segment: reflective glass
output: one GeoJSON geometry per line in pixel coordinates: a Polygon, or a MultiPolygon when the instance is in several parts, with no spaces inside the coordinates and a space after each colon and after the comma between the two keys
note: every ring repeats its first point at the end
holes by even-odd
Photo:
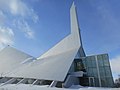
{"type": "Polygon", "coordinates": [[[104,67],[99,67],[100,77],[105,77],[105,72],[104,67]]]}
{"type": "Polygon", "coordinates": [[[91,76],[89,77],[93,76],[93,69],[92,68],[88,68],[88,76],[91,76]]]}
{"type": "Polygon", "coordinates": [[[98,78],[95,78],[95,86],[98,87],[99,87],[99,82],[98,78]]]}
{"type": "Polygon", "coordinates": [[[104,66],[103,60],[99,60],[98,58],[98,65],[100,66],[104,66]]]}
{"type": "Polygon", "coordinates": [[[106,78],[101,78],[101,83],[102,87],[105,87],[107,83],[106,82],[106,78]]]}
{"type": "Polygon", "coordinates": [[[89,56],[87,59],[87,67],[91,67],[92,66],[92,62],[89,56]]]}
{"type": "Polygon", "coordinates": [[[110,69],[110,67],[105,67],[106,78],[107,77],[112,77],[111,74],[112,76],[110,69]]]}
{"type": "Polygon", "coordinates": [[[92,68],[93,70],[93,75],[94,77],[98,77],[98,72],[96,68],[92,68]]]}
{"type": "Polygon", "coordinates": [[[96,60],[91,60],[92,64],[92,67],[96,67],[96,60]]]}
{"type": "Polygon", "coordinates": [[[111,77],[107,77],[106,80],[107,86],[109,87],[113,87],[113,78],[111,77]]]}
{"type": "Polygon", "coordinates": [[[97,59],[99,60],[102,60],[102,55],[97,55],[97,59]]]}

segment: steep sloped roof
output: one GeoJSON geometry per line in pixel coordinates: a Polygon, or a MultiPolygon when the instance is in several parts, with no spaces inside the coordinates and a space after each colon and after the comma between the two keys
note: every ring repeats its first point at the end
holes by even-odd
{"type": "Polygon", "coordinates": [[[18,67],[20,64],[21,63],[26,60],[29,59],[33,59],[33,57],[18,50],[9,46],[7,46],[7,47],[3,49],[0,53],[0,75],[3,75],[18,67]]]}
{"type": "Polygon", "coordinates": [[[73,49],[73,50],[68,51],[60,54],[44,58],[33,62],[28,64],[25,64],[13,71],[9,74],[6,75],[12,77],[17,77],[32,78],[46,80],[64,81],[65,78],[67,74],[71,64],[77,52],[77,49],[73,49]]]}
{"type": "Polygon", "coordinates": [[[80,40],[79,33],[79,29],[77,19],[75,8],[74,2],[73,4],[70,11],[71,19],[71,31],[70,35],[69,35],[65,38],[62,40],[52,48],[45,53],[41,56],[38,59],[38,60],[28,63],[26,63],[22,65],[8,74],[6,74],[6,76],[11,77],[16,77],[33,78],[40,79],[51,80],[60,81],[64,81],[65,78],[68,72],[75,57],[75,56],[77,53],[81,45],[80,40]]]}

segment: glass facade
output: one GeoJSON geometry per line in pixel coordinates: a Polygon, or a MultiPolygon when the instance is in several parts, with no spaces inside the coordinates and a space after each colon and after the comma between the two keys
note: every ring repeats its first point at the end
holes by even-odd
{"type": "Polygon", "coordinates": [[[75,66],[74,70],[75,72],[80,71],[84,71],[85,69],[84,70],[84,65],[82,61],[82,59],[75,59],[74,62],[74,68],[75,66]]]}
{"type": "Polygon", "coordinates": [[[88,56],[83,59],[83,63],[87,73],[87,77],[94,77],[94,79],[90,79],[91,81],[92,82],[88,84],[91,86],[92,85],[98,87],[113,87],[113,79],[111,70],[109,60],[108,54],[100,54],[102,55],[88,56]]]}
{"type": "Polygon", "coordinates": [[[86,56],[84,51],[82,46],[81,48],[80,46],[80,48],[77,53],[75,57],[75,59],[79,59],[81,57],[85,57],[86,56]]]}

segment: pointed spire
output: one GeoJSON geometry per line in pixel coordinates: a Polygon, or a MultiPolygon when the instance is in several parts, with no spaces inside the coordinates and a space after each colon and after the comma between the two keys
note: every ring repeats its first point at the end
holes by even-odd
{"type": "Polygon", "coordinates": [[[72,9],[74,7],[75,9],[76,6],[74,1],[73,0],[71,7],[72,9]]]}
{"type": "MultiPolygon", "coordinates": [[[[75,32],[73,31],[78,30],[79,35],[80,45],[81,45],[76,56],[77,57],[81,58],[79,57],[84,56],[85,56],[85,53],[83,48],[81,36],[80,29],[79,25],[77,12],[74,0],[73,2],[70,10],[71,12],[70,11],[71,21],[71,31],[75,32]]],[[[76,35],[77,35],[77,34],[76,33],[76,35]]]]}
{"type": "Polygon", "coordinates": [[[73,0],[72,6],[75,6],[75,2],[73,0]]]}

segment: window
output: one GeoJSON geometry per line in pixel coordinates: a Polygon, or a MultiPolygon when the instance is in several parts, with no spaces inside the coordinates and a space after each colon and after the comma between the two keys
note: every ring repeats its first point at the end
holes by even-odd
{"type": "Polygon", "coordinates": [[[93,69],[94,68],[88,68],[88,73],[87,71],[88,75],[89,76],[91,76],[89,77],[94,76],[93,69]]]}
{"type": "Polygon", "coordinates": [[[98,78],[95,78],[95,86],[98,87],[99,87],[99,82],[98,78]]]}
{"type": "Polygon", "coordinates": [[[98,55],[97,58],[99,67],[100,66],[104,66],[102,55],[98,55]]]}
{"type": "Polygon", "coordinates": [[[86,61],[86,59],[82,60],[85,70],[87,68],[86,61]]]}
{"type": "Polygon", "coordinates": [[[87,67],[91,67],[92,65],[92,61],[90,57],[88,57],[86,58],[87,66],[87,67]]]}
{"type": "Polygon", "coordinates": [[[106,87],[107,82],[106,84],[106,78],[101,78],[101,85],[102,87],[106,87]]]}
{"type": "Polygon", "coordinates": [[[92,68],[93,70],[93,75],[94,77],[98,77],[98,73],[97,68],[92,68]]]}
{"type": "Polygon", "coordinates": [[[107,87],[113,87],[113,78],[111,77],[107,77],[106,79],[107,87]]]}
{"type": "Polygon", "coordinates": [[[97,55],[97,59],[99,60],[102,60],[102,55],[97,55]]]}
{"type": "Polygon", "coordinates": [[[107,54],[103,54],[105,55],[102,55],[104,60],[108,60],[108,58],[109,58],[107,54]]]}
{"type": "Polygon", "coordinates": [[[105,77],[105,72],[104,67],[99,67],[100,77],[105,77]]]}
{"type": "Polygon", "coordinates": [[[75,64],[75,71],[80,71],[84,69],[84,67],[82,61],[76,61],[75,64]]]}
{"type": "Polygon", "coordinates": [[[103,60],[99,60],[98,58],[98,66],[104,66],[103,60]]]}
{"type": "Polygon", "coordinates": [[[91,68],[92,67],[96,67],[96,60],[91,60],[92,64],[91,68]]]}
{"type": "Polygon", "coordinates": [[[104,59],[103,62],[104,60],[104,66],[110,66],[109,63],[108,59],[104,59]]]}
{"type": "Polygon", "coordinates": [[[111,77],[112,75],[111,76],[111,71],[110,67],[105,67],[106,78],[107,77],[111,77]]]}

